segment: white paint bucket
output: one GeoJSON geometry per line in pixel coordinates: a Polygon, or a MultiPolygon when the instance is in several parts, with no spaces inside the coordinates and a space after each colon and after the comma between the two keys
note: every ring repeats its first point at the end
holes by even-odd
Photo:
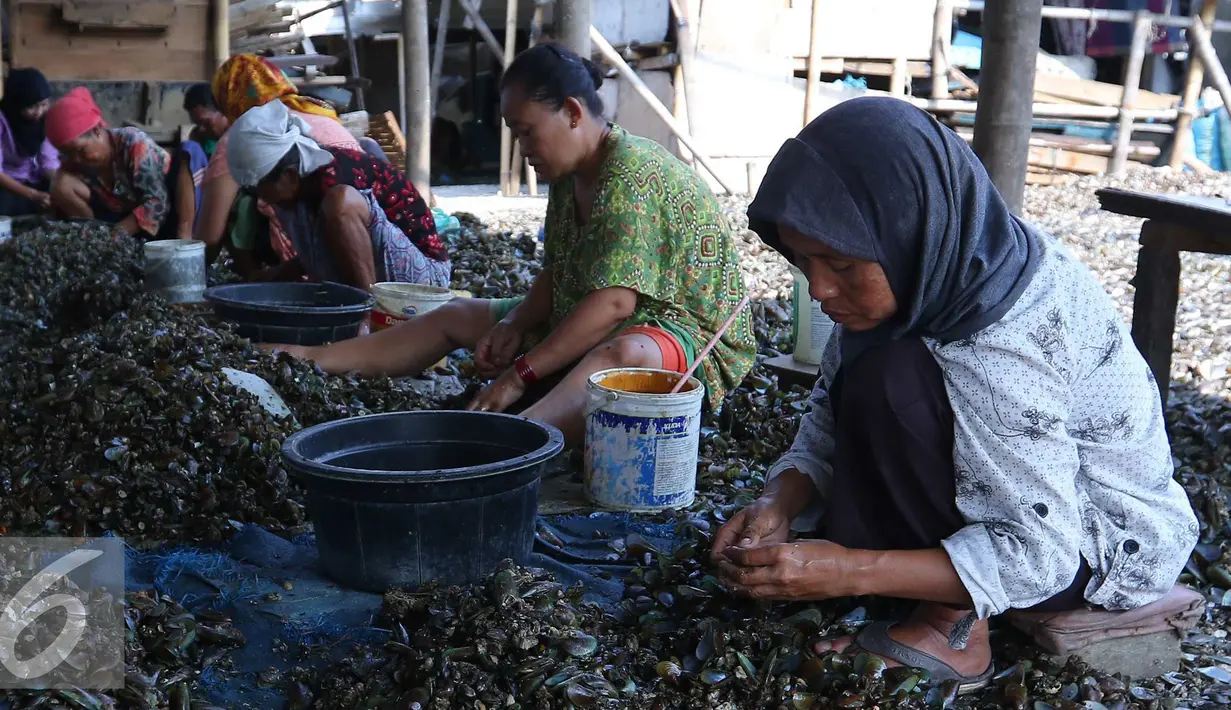
{"type": "Polygon", "coordinates": [[[373,332],[392,327],[404,321],[410,317],[431,311],[454,298],[454,294],[446,288],[417,284],[393,282],[382,282],[372,285],[371,292],[376,299],[376,304],[371,316],[373,332]]]}
{"type": "Polygon", "coordinates": [[[144,244],[145,274],[145,291],[161,296],[171,303],[193,303],[202,302],[206,284],[205,242],[193,240],[171,239],[151,241],[144,244]]]}
{"type": "Polygon", "coordinates": [[[802,271],[791,264],[790,271],[794,277],[792,330],[794,345],[793,358],[798,362],[820,366],[825,347],[836,324],[821,310],[821,302],[812,298],[809,293],[809,283],[802,271]]]}
{"type": "Polygon", "coordinates": [[[668,394],[682,374],[669,371],[645,368],[618,368],[596,372],[587,381],[586,431],[584,456],[585,488],[589,500],[603,507],[630,512],[650,512],[690,506],[695,496],[701,412],[705,390],[698,378],[690,377],[680,393],[668,394]]]}

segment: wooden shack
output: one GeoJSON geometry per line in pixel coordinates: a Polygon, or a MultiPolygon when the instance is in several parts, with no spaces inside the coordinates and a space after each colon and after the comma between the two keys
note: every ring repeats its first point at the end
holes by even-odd
{"type": "Polygon", "coordinates": [[[212,41],[210,0],[9,0],[11,30],[10,65],[37,67],[51,80],[202,81],[211,77],[216,64],[212,41]]]}

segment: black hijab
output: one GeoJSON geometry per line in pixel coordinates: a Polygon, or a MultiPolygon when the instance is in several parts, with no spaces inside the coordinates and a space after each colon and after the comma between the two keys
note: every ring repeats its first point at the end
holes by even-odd
{"type": "Polygon", "coordinates": [[[847,256],[880,264],[898,303],[898,314],[870,331],[842,333],[842,362],[849,365],[866,348],[904,337],[930,337],[946,343],[966,338],[1002,318],[1019,298],[1040,262],[1044,247],[1038,234],[1011,214],[978,159],[962,139],[925,112],[895,98],[861,98],[842,103],[813,120],[796,138],[788,140],[773,159],[748,213],[750,226],[770,246],[792,258],[778,238],[778,225],[788,227],[847,256]]]}
{"type": "Polygon", "coordinates": [[[12,69],[4,82],[4,95],[0,102],[0,111],[7,120],[18,154],[24,157],[34,156],[40,151],[45,137],[45,118],[30,120],[23,115],[23,111],[50,97],[51,92],[49,84],[44,76],[39,70],[31,68],[12,69]]]}

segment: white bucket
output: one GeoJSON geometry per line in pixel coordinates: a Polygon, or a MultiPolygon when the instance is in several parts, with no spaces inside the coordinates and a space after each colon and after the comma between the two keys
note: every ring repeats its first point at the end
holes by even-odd
{"type": "Polygon", "coordinates": [[[453,292],[446,288],[418,284],[394,282],[375,283],[371,288],[371,293],[377,300],[371,315],[373,333],[394,326],[410,317],[431,311],[454,298],[453,292]]]}
{"type": "Polygon", "coordinates": [[[206,284],[205,242],[193,240],[172,239],[151,241],[144,244],[145,272],[145,287],[148,292],[161,296],[171,303],[194,303],[203,301],[206,284]]]}
{"type": "Polygon", "coordinates": [[[0,219],[0,244],[11,238],[12,234],[12,218],[8,216],[2,216],[0,219]]]}
{"type": "Polygon", "coordinates": [[[802,271],[791,264],[790,271],[794,277],[792,330],[794,343],[793,357],[797,362],[820,366],[825,347],[836,324],[821,310],[821,302],[812,298],[809,293],[809,283],[802,271]]]}
{"type": "Polygon", "coordinates": [[[643,368],[617,368],[597,372],[588,378],[584,459],[585,487],[588,498],[602,507],[630,512],[650,512],[690,506],[694,500],[702,405],[705,390],[698,378],[690,377],[680,393],[668,394],[681,375],[671,371],[643,368]]]}

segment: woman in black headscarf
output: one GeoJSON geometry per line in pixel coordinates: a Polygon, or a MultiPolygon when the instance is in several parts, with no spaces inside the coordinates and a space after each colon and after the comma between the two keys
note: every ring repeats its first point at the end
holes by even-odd
{"type": "Polygon", "coordinates": [[[45,138],[44,126],[46,113],[50,106],[50,87],[46,79],[36,68],[12,69],[4,82],[4,94],[0,102],[0,215],[10,216],[35,213],[48,209],[50,205],[49,185],[60,165],[58,153],[45,138]]]}
{"type": "MultiPolygon", "coordinates": [[[[898,100],[864,98],[835,106],[782,146],[749,210],[751,228],[808,276],[810,293],[839,325],[831,337],[818,383],[791,450],[769,469],[763,496],[731,519],[716,535],[712,554],[727,584],[739,592],[765,599],[820,599],[875,594],[920,602],[908,621],[867,625],[858,635],[818,640],[815,653],[861,649],[892,662],[929,669],[933,681],[956,680],[964,692],[986,685],[992,669],[986,619],[1013,610],[1064,612],[1090,606],[1112,611],[1135,610],[1134,620],[1187,601],[1172,587],[1197,538],[1197,523],[1183,489],[1175,482],[1157,386],[1108,295],[1089,272],[1052,241],[1012,215],[966,143],[926,113],[898,100]],[[791,531],[814,533],[817,539],[788,542],[791,531]]],[[[1124,615],[1108,613],[1093,628],[1107,637],[1140,633],[1124,615]]]]}

